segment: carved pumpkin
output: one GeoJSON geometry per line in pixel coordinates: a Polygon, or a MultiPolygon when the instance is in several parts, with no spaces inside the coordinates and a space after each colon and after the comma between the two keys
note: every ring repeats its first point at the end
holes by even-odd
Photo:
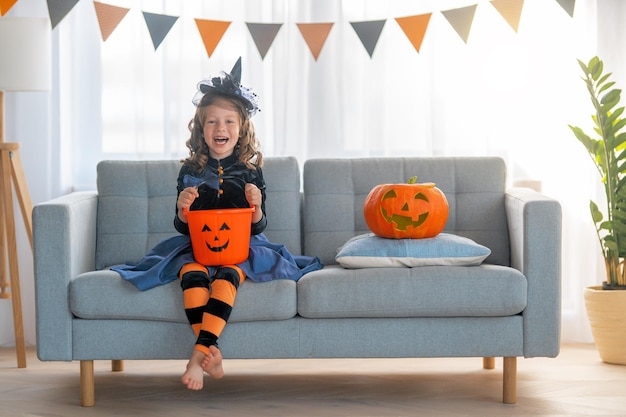
{"type": "Polygon", "coordinates": [[[412,177],[406,184],[383,184],[375,186],[366,197],[364,204],[364,218],[371,231],[380,237],[400,239],[405,238],[427,238],[436,236],[443,230],[447,221],[449,208],[447,200],[442,191],[436,187],[434,183],[416,183],[416,177],[412,177]]]}
{"type": "Polygon", "coordinates": [[[245,261],[248,257],[250,238],[252,213],[255,208],[222,209],[186,211],[194,257],[197,262],[207,266],[233,265],[245,261]]]}

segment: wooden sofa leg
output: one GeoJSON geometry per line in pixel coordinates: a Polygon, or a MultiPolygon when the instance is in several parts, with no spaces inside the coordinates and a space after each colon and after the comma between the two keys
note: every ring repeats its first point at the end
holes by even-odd
{"type": "Polygon", "coordinates": [[[493,357],[483,357],[483,369],[494,369],[495,367],[495,358],[493,357]]]}
{"type": "Polygon", "coordinates": [[[517,357],[503,357],[503,403],[508,404],[515,404],[517,401],[517,357]]]}
{"type": "Polygon", "coordinates": [[[86,407],[93,407],[95,403],[94,371],[94,360],[80,360],[80,383],[81,399],[80,397],[81,406],[86,407]]]}
{"type": "Polygon", "coordinates": [[[112,371],[115,372],[120,372],[124,371],[124,361],[122,360],[112,360],[112,371]]]}

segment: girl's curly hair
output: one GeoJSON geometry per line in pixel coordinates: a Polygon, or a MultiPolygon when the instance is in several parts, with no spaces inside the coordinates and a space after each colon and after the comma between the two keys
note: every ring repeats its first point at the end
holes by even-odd
{"type": "Polygon", "coordinates": [[[221,99],[226,100],[235,106],[240,116],[240,137],[235,150],[238,154],[239,162],[245,163],[250,169],[256,169],[256,167],[262,167],[263,159],[260,149],[260,143],[257,138],[248,112],[242,100],[235,96],[222,94],[213,90],[204,95],[198,104],[195,115],[190,121],[188,127],[191,134],[189,138],[186,142],[186,146],[189,150],[189,157],[181,161],[184,164],[188,165],[196,172],[200,173],[206,166],[209,156],[209,148],[205,141],[203,133],[203,127],[206,120],[206,109],[210,105],[221,99]]]}

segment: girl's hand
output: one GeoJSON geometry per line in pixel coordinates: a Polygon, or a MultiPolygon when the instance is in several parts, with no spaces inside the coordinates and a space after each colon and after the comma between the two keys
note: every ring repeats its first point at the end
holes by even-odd
{"type": "Polygon", "coordinates": [[[191,205],[199,195],[197,187],[187,187],[180,193],[177,200],[178,216],[181,221],[187,222],[186,216],[183,211],[183,209],[189,210],[191,205]]]}
{"type": "Polygon", "coordinates": [[[262,194],[259,188],[255,185],[251,183],[247,183],[244,190],[246,199],[250,206],[254,206],[255,210],[252,216],[252,223],[256,223],[260,221],[263,217],[263,213],[261,209],[262,199],[262,194]]]}
{"type": "Polygon", "coordinates": [[[246,199],[249,204],[257,208],[257,210],[260,209],[262,202],[262,196],[261,192],[257,186],[251,183],[247,183],[244,190],[246,199]]]}

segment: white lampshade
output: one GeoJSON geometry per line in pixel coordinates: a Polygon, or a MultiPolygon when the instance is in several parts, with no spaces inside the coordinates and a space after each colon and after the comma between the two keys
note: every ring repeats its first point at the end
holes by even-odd
{"type": "Polygon", "coordinates": [[[0,91],[42,91],[49,90],[51,86],[51,27],[49,19],[43,18],[4,17],[0,19],[0,91]]]}

